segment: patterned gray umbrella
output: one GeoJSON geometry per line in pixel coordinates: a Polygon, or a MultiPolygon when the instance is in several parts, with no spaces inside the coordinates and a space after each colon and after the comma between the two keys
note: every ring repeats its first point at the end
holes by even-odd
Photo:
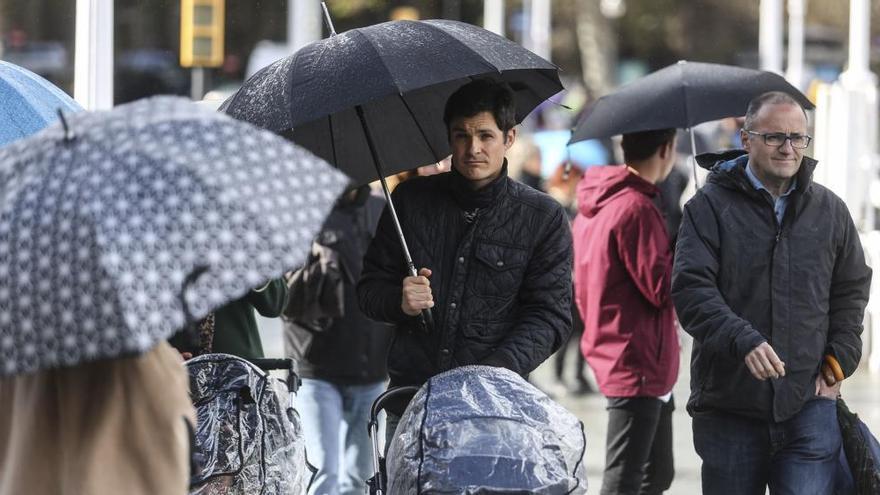
{"type": "Polygon", "coordinates": [[[275,135],[217,113],[206,111],[183,99],[165,97],[139,101],[107,112],[74,114],[67,125],[58,124],[0,150],[0,375],[17,374],[144,352],[188,323],[302,262],[314,236],[348,179],[318,158],[275,135]]]}

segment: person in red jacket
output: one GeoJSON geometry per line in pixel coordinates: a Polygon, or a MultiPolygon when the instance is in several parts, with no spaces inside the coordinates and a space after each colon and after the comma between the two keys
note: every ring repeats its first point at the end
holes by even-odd
{"type": "Polygon", "coordinates": [[[575,268],[575,298],[585,326],[580,348],[594,372],[601,392],[607,397],[609,416],[602,494],[659,494],[670,487],[674,474],[672,451],[672,412],[674,408],[671,391],[677,377],[679,364],[679,346],[670,291],[672,259],[670,240],[663,216],[653,201],[660,191],[655,185],[669,174],[674,163],[675,129],[624,134],[622,143],[626,165],[591,167],[578,184],[578,213],[573,225],[575,268]]]}

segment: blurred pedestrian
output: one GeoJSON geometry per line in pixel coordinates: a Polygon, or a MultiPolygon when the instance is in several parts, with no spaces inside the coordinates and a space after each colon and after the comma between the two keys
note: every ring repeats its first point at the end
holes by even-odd
{"type": "Polygon", "coordinates": [[[655,184],[667,177],[675,160],[675,129],[623,134],[622,145],[626,165],[594,167],[588,169],[579,185],[579,213],[573,224],[576,298],[585,326],[581,348],[596,377],[600,390],[606,397],[609,412],[602,494],[659,494],[670,487],[674,474],[672,439],[672,414],[674,407],[671,391],[678,375],[679,345],[670,291],[672,254],[664,220],[654,201],[659,191],[655,184]]]}
{"type": "MultiPolygon", "coordinates": [[[[586,376],[586,361],[578,346],[583,334],[584,324],[576,305],[576,301],[572,298],[571,310],[572,318],[572,331],[565,345],[556,352],[553,357],[554,370],[557,383],[565,388],[567,392],[576,395],[583,395],[594,391],[586,376]],[[574,382],[566,386],[565,376],[565,363],[568,359],[569,348],[573,348],[574,358],[571,367],[573,372],[574,382]]],[[[584,173],[580,167],[573,164],[567,168],[565,163],[561,163],[547,181],[547,193],[564,207],[568,215],[569,219],[573,220],[577,213],[577,186],[584,173]]]]}
{"type": "Polygon", "coordinates": [[[338,201],[317,237],[313,253],[305,267],[294,273],[290,279],[292,299],[284,314],[286,354],[296,360],[302,383],[297,395],[296,404],[302,420],[308,461],[319,470],[309,490],[310,495],[365,493],[365,481],[372,473],[370,442],[367,429],[372,402],[384,390],[387,378],[386,360],[391,334],[391,326],[369,320],[358,308],[355,286],[360,275],[363,257],[372,238],[385,201],[370,194],[369,185],[348,190],[338,201]]]}
{"type": "Polygon", "coordinates": [[[222,306],[194,325],[196,331],[185,330],[177,333],[168,341],[187,359],[203,353],[223,353],[247,359],[259,359],[264,357],[264,351],[254,311],[258,311],[263,317],[272,318],[279,317],[285,306],[288,294],[286,282],[281,278],[269,280],[263,287],[253,289],[240,298],[222,306]]]}
{"type": "MultiPolygon", "coordinates": [[[[516,140],[514,93],[507,84],[478,79],[461,87],[449,99],[443,112],[452,151],[452,172],[407,180],[394,191],[394,199],[415,265],[420,268],[417,276],[410,275],[387,207],[366,257],[358,291],[361,309],[371,318],[397,325],[388,361],[391,386],[420,385],[436,374],[462,365],[477,364],[504,367],[526,376],[565,342],[571,329],[571,238],[566,213],[552,198],[507,177],[505,153],[516,140]],[[422,310],[433,310],[434,325],[427,334],[420,322],[422,310]]],[[[390,441],[406,403],[389,406],[386,436],[390,441]]]]}
{"type": "Polygon", "coordinates": [[[872,271],[866,266],[859,235],[843,201],[811,178],[817,162],[803,154],[811,141],[804,109],[788,94],[774,92],[758,96],[749,104],[741,137],[745,149],[697,158],[702,166],[712,169],[706,184],[686,206],[677,246],[673,292],[682,327],[694,337],[689,412],[693,418],[694,445],[702,460],[702,492],[716,494],[763,494],[769,484],[770,493],[832,493],[841,445],[835,402],[843,378],[853,373],[860,361],[862,324],[872,271]]]}
{"type": "Polygon", "coordinates": [[[191,439],[196,417],[188,392],[188,378],[180,357],[167,343],[161,342],[153,349],[141,355],[90,362],[74,366],[0,378],[0,489],[1,495],[114,495],[118,494],[149,495],[160,494],[185,495],[189,488],[191,439]]]}

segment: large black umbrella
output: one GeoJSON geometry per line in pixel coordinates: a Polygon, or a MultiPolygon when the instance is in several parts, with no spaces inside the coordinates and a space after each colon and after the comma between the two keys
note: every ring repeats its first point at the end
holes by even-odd
{"type": "Polygon", "coordinates": [[[376,166],[381,165],[382,176],[441,161],[450,151],[442,116],[445,103],[451,93],[474,78],[487,77],[509,82],[515,91],[519,122],[539,104],[562,89],[557,67],[510,40],[473,25],[447,20],[421,21],[393,21],[347,31],[313,43],[265,68],[246,81],[240,90],[221,105],[220,110],[234,117],[287,136],[340,169],[360,184],[376,181],[376,166]],[[366,134],[368,129],[374,145],[372,150],[366,134]],[[380,163],[370,160],[374,150],[380,163]]]}
{"type": "Polygon", "coordinates": [[[402,245],[410,273],[416,274],[383,177],[397,172],[440,161],[451,153],[442,116],[446,100],[459,87],[476,78],[491,78],[509,83],[515,92],[518,122],[539,104],[562,89],[556,66],[509,40],[476,26],[449,20],[394,21],[348,31],[313,43],[267,67],[246,81],[242,88],[221,105],[220,110],[232,116],[285,135],[337,167],[359,184],[381,179],[402,245]]]}
{"type": "Polygon", "coordinates": [[[744,115],[749,101],[765,92],[780,91],[792,95],[804,108],[811,109],[815,106],[796,88],[779,75],[769,72],[717,64],[681,61],[632,82],[599,99],[587,109],[574,130],[570,143],[595,138],[604,138],[626,133],[669,128],[691,128],[692,155],[696,156],[692,129],[697,124],[729,117],[744,115]]]}
{"type": "Polygon", "coordinates": [[[68,117],[67,128],[59,124],[0,149],[0,377],[143,352],[194,320],[303,262],[316,234],[346,181],[343,175],[312,154],[271,133],[200,108],[185,99],[163,97],[120,106],[109,112],[81,113],[68,117]]]}

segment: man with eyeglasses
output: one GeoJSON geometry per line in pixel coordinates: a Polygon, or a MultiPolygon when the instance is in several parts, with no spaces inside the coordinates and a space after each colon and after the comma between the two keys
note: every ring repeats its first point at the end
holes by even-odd
{"type": "Polygon", "coordinates": [[[693,418],[694,445],[702,460],[702,493],[742,495],[772,493],[825,494],[834,492],[834,478],[841,446],[835,403],[843,379],[854,372],[860,360],[862,321],[869,291],[871,271],[866,265],[858,233],[843,200],[811,179],[818,162],[803,155],[810,142],[804,109],[786,93],[768,92],[749,103],[742,135],[744,150],[699,156],[698,163],[712,170],[706,184],[686,206],[676,249],[672,292],[681,325],[694,337],[689,412],[693,418]]]}

